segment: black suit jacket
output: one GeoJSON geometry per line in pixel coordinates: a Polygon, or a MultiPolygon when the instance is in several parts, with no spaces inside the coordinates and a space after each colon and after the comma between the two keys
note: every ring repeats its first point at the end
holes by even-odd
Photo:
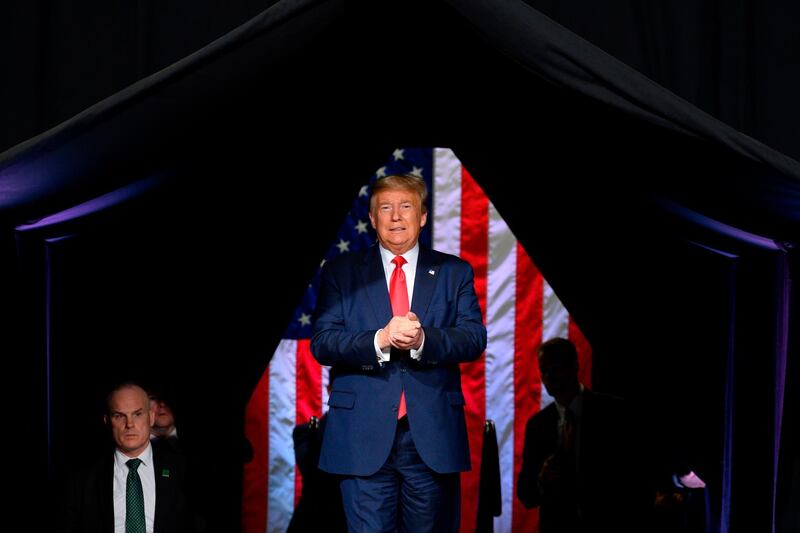
{"type": "Polygon", "coordinates": [[[526,426],[522,465],[517,484],[517,496],[527,508],[540,507],[540,533],[603,531],[628,531],[634,517],[630,495],[632,491],[645,489],[635,479],[635,465],[631,462],[629,426],[634,423],[625,413],[622,401],[615,397],[594,393],[585,388],[580,425],[580,440],[578,444],[577,473],[575,483],[565,489],[550,487],[540,494],[538,476],[546,459],[554,454],[558,455],[558,411],[553,403],[530,418],[526,426]]]}
{"type": "MultiPolygon", "coordinates": [[[[113,484],[114,457],[113,453],[107,453],[101,458],[90,466],[75,473],[67,482],[57,519],[57,531],[65,533],[114,533],[113,484]]],[[[183,492],[185,471],[183,459],[165,447],[153,446],[153,459],[156,488],[156,504],[154,522],[154,533],[191,533],[193,529],[192,518],[183,492]]]]}

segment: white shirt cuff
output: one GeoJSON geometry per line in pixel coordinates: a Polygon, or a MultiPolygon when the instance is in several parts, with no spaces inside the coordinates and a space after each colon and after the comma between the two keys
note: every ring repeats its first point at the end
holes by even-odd
{"type": "Polygon", "coordinates": [[[422,330],[422,341],[419,349],[410,349],[410,357],[416,361],[420,361],[424,348],[425,337],[424,334],[424,330],[422,330]]]}
{"type": "Polygon", "coordinates": [[[378,341],[378,337],[383,328],[376,331],[374,338],[374,346],[377,358],[379,363],[386,363],[390,361],[390,354],[391,346],[387,347],[385,350],[381,350],[378,341]]]}

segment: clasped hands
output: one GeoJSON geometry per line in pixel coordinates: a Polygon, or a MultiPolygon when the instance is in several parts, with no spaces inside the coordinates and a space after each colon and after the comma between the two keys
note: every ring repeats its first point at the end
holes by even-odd
{"type": "Polygon", "coordinates": [[[415,313],[410,312],[403,316],[394,316],[382,330],[379,334],[379,344],[382,349],[392,346],[402,350],[419,349],[422,344],[423,338],[423,332],[420,321],[415,313]]]}

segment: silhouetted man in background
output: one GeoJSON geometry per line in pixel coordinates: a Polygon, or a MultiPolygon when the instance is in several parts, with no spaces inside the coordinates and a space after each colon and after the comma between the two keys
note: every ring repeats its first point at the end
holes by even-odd
{"type": "Polygon", "coordinates": [[[579,381],[577,350],[568,339],[554,338],[542,344],[537,353],[542,382],[555,401],[530,418],[526,426],[522,466],[517,483],[517,496],[527,508],[540,508],[540,533],[569,533],[603,531],[628,531],[635,517],[630,495],[634,491],[648,490],[636,481],[628,450],[630,445],[626,424],[636,423],[626,419],[621,399],[592,392],[579,381]]]}

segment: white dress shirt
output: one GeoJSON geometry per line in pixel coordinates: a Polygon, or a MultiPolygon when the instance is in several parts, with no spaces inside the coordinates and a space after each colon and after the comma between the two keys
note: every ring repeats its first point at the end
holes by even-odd
{"type": "MultiPolygon", "coordinates": [[[[406,285],[408,294],[409,310],[412,304],[413,291],[416,272],[419,254],[419,245],[417,242],[414,247],[401,255],[406,261],[402,268],[406,278],[406,285]]],[[[389,290],[391,278],[396,265],[392,262],[396,255],[379,244],[379,248],[386,278],[387,290],[389,290]]],[[[391,346],[381,350],[378,340],[378,336],[383,329],[379,329],[376,333],[374,339],[374,344],[377,358],[380,363],[389,362],[391,346]]],[[[424,346],[424,335],[423,340],[419,349],[410,349],[410,355],[413,359],[420,360],[424,346]]]]}
{"type": "MultiPolygon", "coordinates": [[[[127,480],[129,469],[125,462],[135,457],[129,457],[117,449],[115,453],[114,464],[113,498],[114,512],[114,533],[125,533],[127,480]]],[[[153,533],[156,499],[155,477],[152,448],[148,442],[147,448],[137,457],[142,461],[137,470],[142,486],[144,498],[144,507],[147,533],[153,533]]]]}

